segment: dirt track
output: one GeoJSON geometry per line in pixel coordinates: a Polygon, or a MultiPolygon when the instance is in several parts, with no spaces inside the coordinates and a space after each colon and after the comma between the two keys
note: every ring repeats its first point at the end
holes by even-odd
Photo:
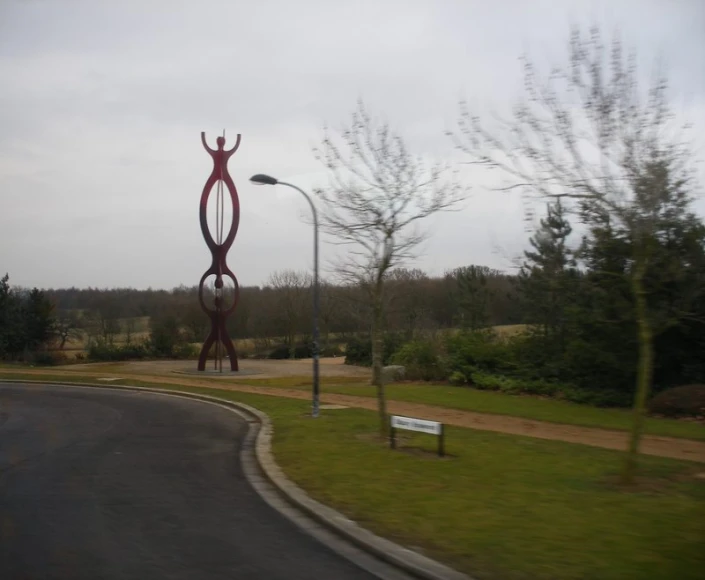
{"type": "MultiPolygon", "coordinates": [[[[396,401],[388,401],[389,412],[440,421],[449,425],[552,440],[557,440],[616,450],[625,449],[628,435],[624,432],[552,423],[502,415],[487,414],[456,410],[428,405],[396,401]]],[[[127,363],[119,366],[106,364],[75,365],[58,371],[52,370],[52,374],[65,374],[67,378],[104,371],[106,377],[118,377],[129,378],[157,384],[178,383],[186,386],[216,388],[273,396],[307,400],[311,395],[306,391],[276,387],[254,386],[240,383],[213,381],[176,373],[186,366],[182,363],[156,361],[141,363],[127,363]]],[[[676,438],[644,435],[641,448],[644,454],[687,460],[705,463],[705,442],[676,438]]],[[[241,369],[256,378],[305,375],[310,368],[311,361],[247,361],[242,361],[241,369]]],[[[322,376],[351,376],[363,379],[369,375],[369,370],[341,365],[342,359],[322,360],[321,371],[322,376]]],[[[337,404],[366,409],[376,409],[376,400],[372,398],[323,393],[320,400],[324,403],[337,404]]],[[[48,370],[26,370],[31,374],[46,374],[48,370]]]]}

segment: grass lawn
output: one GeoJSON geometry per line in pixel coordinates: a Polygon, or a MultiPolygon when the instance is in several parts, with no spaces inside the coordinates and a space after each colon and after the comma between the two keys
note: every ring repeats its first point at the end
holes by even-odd
{"type": "MultiPolygon", "coordinates": [[[[698,467],[682,462],[646,459],[642,462],[648,479],[642,492],[622,492],[609,483],[619,471],[621,454],[562,443],[451,428],[447,432],[447,452],[457,457],[443,461],[432,455],[392,451],[372,439],[377,423],[373,413],[355,409],[327,413],[320,422],[301,420],[302,404],[295,410],[282,409],[276,412],[274,449],[277,460],[292,479],[318,499],[337,508],[362,525],[408,546],[420,546],[430,555],[479,578],[611,579],[634,578],[699,578],[705,566],[705,483],[687,477],[698,467]]],[[[435,442],[432,438],[419,436],[408,443],[433,450],[435,442]]]]}
{"type": "MultiPolygon", "coordinates": [[[[426,384],[390,384],[385,388],[389,400],[405,401],[476,412],[507,415],[551,422],[627,431],[631,425],[631,412],[626,409],[604,409],[547,398],[511,395],[462,387],[426,384]]],[[[705,426],[699,423],[657,418],[647,418],[645,422],[645,433],[656,435],[705,440],[705,426]]],[[[322,392],[369,397],[376,396],[374,387],[360,383],[358,378],[330,378],[323,381],[322,392]]],[[[247,384],[276,387],[311,389],[310,377],[287,377],[271,379],[244,379],[236,381],[247,384]]]]}
{"type": "Polygon", "coordinates": [[[434,457],[435,439],[420,434],[406,440],[404,449],[393,451],[376,439],[377,418],[374,412],[352,409],[325,411],[317,421],[307,416],[308,402],[214,389],[173,388],[181,390],[192,390],[250,404],[269,414],[275,425],[274,454],[284,471],[315,498],[335,507],[365,527],[408,546],[412,546],[479,579],[600,580],[644,579],[648,580],[701,579],[705,561],[705,481],[692,477],[704,468],[693,463],[650,457],[642,457],[643,479],[634,491],[621,490],[612,483],[621,465],[621,453],[584,446],[457,428],[448,428],[446,446],[450,459],[434,457]]]}

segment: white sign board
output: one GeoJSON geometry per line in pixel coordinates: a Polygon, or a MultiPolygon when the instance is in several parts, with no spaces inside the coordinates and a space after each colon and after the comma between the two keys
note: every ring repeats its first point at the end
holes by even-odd
{"type": "Polygon", "coordinates": [[[400,416],[391,415],[391,426],[394,428],[415,431],[436,435],[440,435],[442,432],[442,424],[438,422],[400,416]]]}

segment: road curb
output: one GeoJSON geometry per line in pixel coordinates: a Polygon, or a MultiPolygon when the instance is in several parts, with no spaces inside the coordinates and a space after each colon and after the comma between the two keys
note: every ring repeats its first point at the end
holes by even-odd
{"type": "MultiPolygon", "coordinates": [[[[254,446],[254,457],[259,470],[283,499],[338,536],[382,561],[420,580],[473,580],[466,575],[427,557],[376,535],[365,529],[335,510],[315,500],[287,477],[275,461],[271,448],[273,426],[269,417],[263,412],[246,404],[217,397],[157,387],[142,387],[127,385],[59,382],[32,380],[8,380],[0,378],[0,383],[36,384],[75,387],[84,387],[157,393],[213,403],[243,413],[250,418],[248,434],[244,447],[254,446]]],[[[252,475],[245,470],[246,478],[251,479],[252,475]]],[[[252,487],[259,488],[251,481],[252,487]]]]}

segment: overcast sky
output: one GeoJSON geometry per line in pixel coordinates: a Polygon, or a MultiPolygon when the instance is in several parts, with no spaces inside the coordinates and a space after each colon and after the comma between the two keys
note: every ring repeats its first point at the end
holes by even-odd
{"type": "MultiPolygon", "coordinates": [[[[325,123],[334,128],[345,123],[360,96],[374,113],[390,122],[419,154],[443,159],[452,155],[452,145],[443,133],[455,126],[458,99],[465,96],[487,110],[502,109],[521,89],[520,55],[527,51],[540,66],[562,63],[571,24],[599,24],[609,36],[617,29],[648,71],[659,57],[669,70],[675,103],[705,135],[705,2],[701,0],[497,0],[493,2],[466,0],[297,0],[191,0],[0,0],[0,275],[8,271],[13,285],[46,287],[167,287],[196,284],[211,262],[198,225],[198,202],[212,163],[200,144],[200,131],[206,131],[212,145],[224,128],[229,141],[239,132],[243,140],[229,167],[239,192],[242,224],[227,261],[242,285],[262,284],[275,269],[310,269],[312,239],[305,202],[293,189],[251,186],[248,177],[262,171],[307,188],[326,182],[311,151],[325,123]]],[[[506,269],[527,243],[522,200],[515,194],[490,193],[477,184],[463,211],[438,217],[426,223],[432,234],[418,259],[408,265],[434,273],[473,263],[506,269]]],[[[326,243],[321,250],[325,263],[338,251],[326,243]]]]}

